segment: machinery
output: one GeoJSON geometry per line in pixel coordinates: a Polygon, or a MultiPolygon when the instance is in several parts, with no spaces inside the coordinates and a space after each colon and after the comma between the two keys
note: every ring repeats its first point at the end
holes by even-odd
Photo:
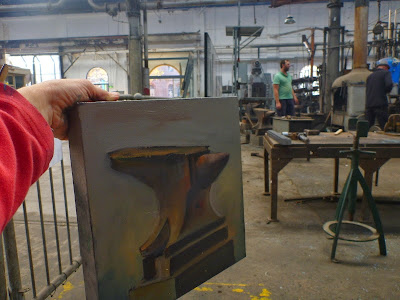
{"type": "Polygon", "coordinates": [[[251,72],[251,73],[249,77],[248,88],[248,96],[251,97],[266,97],[267,93],[267,86],[268,86],[265,74],[264,75],[263,70],[261,64],[257,59],[252,65],[251,72]]]}
{"type": "Polygon", "coordinates": [[[400,60],[396,58],[392,57],[388,57],[380,60],[380,61],[384,60],[389,64],[391,75],[392,73],[393,88],[389,96],[389,114],[400,114],[400,95],[399,91],[400,75],[400,60]]]}
{"type": "Polygon", "coordinates": [[[244,72],[247,72],[247,66],[242,72],[239,66],[239,78],[246,78],[245,82],[248,84],[242,87],[243,94],[242,92],[243,97],[239,98],[241,113],[241,117],[246,119],[246,128],[251,130],[257,136],[263,136],[267,130],[272,128],[272,117],[275,113],[274,108],[271,73],[264,73],[261,63],[257,59],[252,63],[250,75],[244,74],[244,72]]]}
{"type": "Polygon", "coordinates": [[[332,114],[331,118],[333,126],[343,127],[347,130],[347,125],[350,118],[357,117],[364,114],[366,97],[366,79],[371,73],[367,67],[367,57],[368,25],[368,4],[362,1],[356,1],[355,6],[355,21],[360,25],[355,27],[354,38],[354,45],[353,68],[348,74],[339,77],[332,83],[332,114]]]}

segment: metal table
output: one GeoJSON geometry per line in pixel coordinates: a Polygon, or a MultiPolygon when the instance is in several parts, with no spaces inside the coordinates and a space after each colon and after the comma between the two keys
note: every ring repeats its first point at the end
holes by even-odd
{"type": "MultiPolygon", "coordinates": [[[[306,144],[301,141],[293,140],[291,145],[281,145],[275,140],[269,136],[265,135],[263,139],[264,151],[264,167],[265,195],[271,195],[271,202],[270,221],[278,221],[277,216],[278,184],[278,173],[294,158],[334,158],[334,177],[333,192],[338,193],[338,181],[339,159],[347,156],[338,152],[341,150],[347,150],[353,146],[353,133],[346,132],[339,135],[334,135],[334,133],[322,133],[316,136],[309,136],[310,143],[306,144]]],[[[360,139],[360,149],[368,151],[376,151],[376,156],[360,156],[360,166],[364,171],[364,176],[369,187],[372,189],[373,173],[376,171],[391,158],[400,158],[400,137],[395,136],[391,136],[375,133],[369,133],[369,137],[360,139]]],[[[362,215],[365,217],[367,209],[365,198],[362,205],[362,215]]]]}

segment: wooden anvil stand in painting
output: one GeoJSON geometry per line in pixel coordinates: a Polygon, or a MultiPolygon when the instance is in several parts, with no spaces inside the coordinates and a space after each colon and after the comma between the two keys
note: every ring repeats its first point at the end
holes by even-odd
{"type": "Polygon", "coordinates": [[[87,299],[176,299],[235,263],[245,256],[240,143],[236,98],[202,99],[185,99],[81,103],[70,114],[70,151],[76,203],[80,246],[87,299]]]}
{"type": "MultiPolygon", "coordinates": [[[[190,270],[197,264],[201,265],[203,261],[218,260],[220,264],[219,268],[224,268],[234,263],[233,241],[228,238],[228,230],[224,217],[218,217],[211,205],[209,196],[211,186],[228,162],[229,153],[209,153],[208,147],[153,147],[151,148],[132,148],[124,149],[110,153],[113,169],[133,176],[153,189],[158,199],[160,208],[159,221],[153,233],[140,248],[143,259],[143,280],[140,285],[147,286],[163,280],[174,278],[176,286],[184,289],[186,285],[182,284],[188,277],[185,271],[190,270]]],[[[200,280],[204,269],[197,267],[196,272],[200,280]]],[[[133,293],[139,298],[143,291],[137,288],[133,293]]]]}

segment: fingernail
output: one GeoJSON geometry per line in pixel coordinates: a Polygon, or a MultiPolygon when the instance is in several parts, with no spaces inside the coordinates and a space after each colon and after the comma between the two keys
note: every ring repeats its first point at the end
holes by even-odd
{"type": "Polygon", "coordinates": [[[118,92],[110,92],[109,94],[110,100],[118,100],[120,95],[118,92]]]}

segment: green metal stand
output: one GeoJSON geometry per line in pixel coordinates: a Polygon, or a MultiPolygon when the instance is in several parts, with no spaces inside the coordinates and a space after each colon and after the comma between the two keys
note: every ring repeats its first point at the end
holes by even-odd
{"type": "Polygon", "coordinates": [[[340,151],[340,153],[347,153],[352,162],[350,171],[342,191],[337,207],[335,221],[327,222],[324,226],[324,230],[334,238],[331,255],[331,260],[336,262],[335,256],[338,240],[344,238],[340,238],[339,235],[342,223],[349,223],[355,225],[362,226],[369,229],[374,232],[373,228],[357,222],[352,222],[355,211],[358,183],[360,183],[372,214],[375,223],[377,234],[363,240],[357,240],[345,239],[348,240],[362,242],[378,239],[379,243],[380,253],[382,255],[386,255],[386,247],[383,229],[377,208],[369,187],[368,186],[359,168],[359,162],[360,154],[374,155],[376,152],[365,151],[359,150],[359,138],[368,136],[368,121],[358,121],[356,125],[357,127],[357,133],[354,138],[353,149],[345,151],[340,151]],[[350,221],[343,221],[343,215],[347,205],[349,212],[350,221]],[[330,230],[329,226],[334,224],[333,231],[330,230]]]}

